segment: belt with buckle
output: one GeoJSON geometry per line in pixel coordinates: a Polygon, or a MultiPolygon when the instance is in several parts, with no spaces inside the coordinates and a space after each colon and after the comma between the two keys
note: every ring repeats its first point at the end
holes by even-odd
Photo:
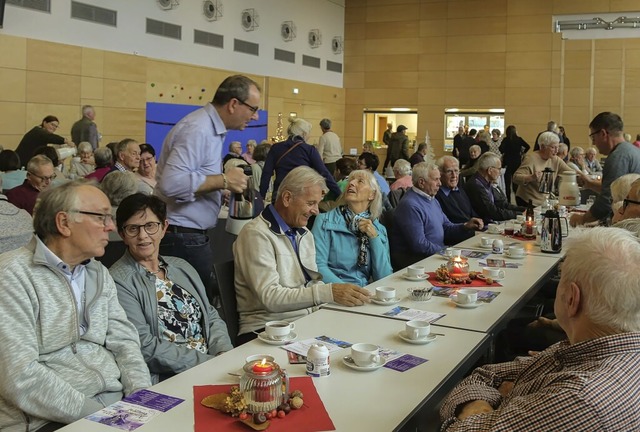
{"type": "Polygon", "coordinates": [[[168,232],[177,233],[192,233],[206,235],[206,230],[192,228],[173,225],[169,225],[167,230],[168,232]]]}

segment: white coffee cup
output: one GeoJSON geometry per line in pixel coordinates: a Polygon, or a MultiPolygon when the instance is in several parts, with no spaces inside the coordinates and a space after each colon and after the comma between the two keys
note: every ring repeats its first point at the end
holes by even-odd
{"type": "Polygon", "coordinates": [[[477,302],[478,291],[474,289],[463,288],[465,289],[459,289],[455,297],[455,302],[462,304],[471,304],[477,302]]]}
{"type": "Polygon", "coordinates": [[[460,249],[448,247],[448,248],[445,249],[445,256],[450,257],[460,256],[461,252],[461,250],[460,249]]]}
{"type": "Polygon", "coordinates": [[[255,361],[261,362],[263,359],[267,362],[275,362],[275,358],[273,356],[265,354],[257,354],[246,357],[245,361],[246,363],[257,362],[255,361]]]}
{"type": "Polygon", "coordinates": [[[512,257],[521,257],[525,255],[525,251],[523,247],[518,245],[514,245],[509,247],[508,251],[508,255],[512,257]]]}
{"type": "Polygon", "coordinates": [[[420,265],[412,265],[407,267],[407,275],[411,277],[418,277],[424,275],[425,271],[425,267],[420,265]]]}
{"type": "Polygon", "coordinates": [[[351,357],[356,365],[361,367],[372,366],[380,361],[379,349],[377,345],[365,343],[358,343],[351,346],[351,357]]]}
{"type": "Polygon", "coordinates": [[[497,224],[488,224],[487,229],[488,232],[491,233],[499,233],[500,231],[499,225],[497,224]]]}
{"type": "Polygon", "coordinates": [[[379,300],[384,301],[388,301],[396,298],[396,289],[392,287],[383,286],[381,287],[377,287],[375,288],[376,294],[376,298],[379,300]]]}
{"type": "Polygon", "coordinates": [[[427,321],[416,320],[412,320],[405,323],[405,333],[406,337],[413,340],[422,339],[426,337],[430,334],[430,323],[427,321]]]}
{"type": "Polygon", "coordinates": [[[265,324],[265,332],[268,337],[272,339],[282,339],[289,335],[291,331],[295,328],[295,324],[284,321],[270,321],[265,324]]]}
{"type": "Polygon", "coordinates": [[[490,247],[492,245],[493,239],[494,238],[484,236],[482,237],[481,238],[481,242],[482,246],[486,247],[490,247]]]}
{"type": "Polygon", "coordinates": [[[495,279],[503,279],[505,276],[505,272],[502,270],[498,268],[488,267],[483,267],[482,274],[483,272],[483,276],[488,277],[495,279]]]}

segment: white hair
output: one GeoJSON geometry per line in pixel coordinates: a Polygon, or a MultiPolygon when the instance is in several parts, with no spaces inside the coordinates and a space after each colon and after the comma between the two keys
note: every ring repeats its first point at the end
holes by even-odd
{"type": "Polygon", "coordinates": [[[542,133],[538,139],[538,143],[541,149],[551,145],[559,144],[559,136],[553,132],[552,132],[547,131],[542,133]]]}
{"type": "Polygon", "coordinates": [[[492,152],[487,152],[479,157],[477,164],[478,170],[485,171],[489,168],[495,166],[500,160],[500,156],[492,152]]]}
{"type": "MultiPolygon", "coordinates": [[[[369,210],[372,219],[378,219],[382,212],[382,193],[379,185],[373,174],[367,170],[354,170],[349,175],[347,179],[347,185],[354,177],[363,176],[369,183],[370,188],[376,192],[373,199],[369,205],[369,210]]],[[[342,193],[336,203],[340,205],[345,203],[344,198],[345,194],[342,193]]]]}
{"type": "Polygon", "coordinates": [[[434,170],[438,169],[438,166],[432,162],[422,162],[414,165],[412,172],[412,182],[414,186],[418,186],[417,185],[420,179],[427,179],[430,172],[434,170]]]}
{"type": "Polygon", "coordinates": [[[637,237],[629,231],[619,228],[596,227],[578,232],[568,245],[565,261],[562,267],[561,283],[575,283],[579,286],[584,313],[594,325],[605,328],[609,327],[621,332],[629,332],[640,331],[640,268],[637,264],[640,260],[640,244],[637,237]]]}
{"type": "Polygon", "coordinates": [[[399,159],[394,163],[393,167],[393,171],[398,173],[399,175],[404,176],[411,175],[411,166],[410,162],[404,159],[399,159]]]}
{"type": "Polygon", "coordinates": [[[631,190],[632,188],[640,186],[640,183],[637,183],[637,180],[640,179],[640,174],[634,173],[628,173],[618,178],[611,183],[610,188],[612,200],[614,203],[625,199],[631,190]]]}

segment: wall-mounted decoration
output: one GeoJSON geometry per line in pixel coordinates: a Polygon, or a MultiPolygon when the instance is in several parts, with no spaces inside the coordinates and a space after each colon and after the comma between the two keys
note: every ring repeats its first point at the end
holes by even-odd
{"type": "Polygon", "coordinates": [[[203,8],[202,12],[205,18],[209,21],[216,21],[223,16],[223,6],[221,0],[203,0],[203,8]]]}
{"type": "Polygon", "coordinates": [[[340,36],[334,36],[332,40],[332,50],[334,54],[341,54],[343,51],[343,38],[340,36]]]}
{"type": "Polygon", "coordinates": [[[308,43],[311,48],[318,48],[322,43],[322,38],[321,33],[319,29],[313,29],[309,31],[308,36],[308,43]]]}
{"type": "Polygon", "coordinates": [[[242,28],[246,31],[251,31],[255,30],[255,28],[259,27],[259,16],[256,10],[252,8],[248,9],[242,10],[241,17],[241,22],[242,28]]]}
{"type": "Polygon", "coordinates": [[[170,10],[176,8],[179,4],[179,0],[156,0],[159,7],[164,10],[170,10]]]}
{"type": "Polygon", "coordinates": [[[281,36],[284,41],[288,42],[294,40],[296,37],[296,27],[293,21],[284,21],[281,25],[281,36]]]}

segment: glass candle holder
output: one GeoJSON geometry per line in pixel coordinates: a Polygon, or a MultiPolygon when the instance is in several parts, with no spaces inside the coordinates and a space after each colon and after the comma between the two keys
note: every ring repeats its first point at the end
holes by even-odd
{"type": "Polygon", "coordinates": [[[449,273],[452,278],[465,278],[469,276],[469,266],[467,258],[460,256],[453,256],[447,263],[447,269],[449,273]]]}
{"type": "Polygon", "coordinates": [[[289,383],[288,375],[275,362],[267,361],[264,359],[246,363],[243,368],[244,373],[240,381],[240,389],[247,404],[248,410],[251,413],[272,411],[284,402],[289,391],[288,387],[289,383]]]}

